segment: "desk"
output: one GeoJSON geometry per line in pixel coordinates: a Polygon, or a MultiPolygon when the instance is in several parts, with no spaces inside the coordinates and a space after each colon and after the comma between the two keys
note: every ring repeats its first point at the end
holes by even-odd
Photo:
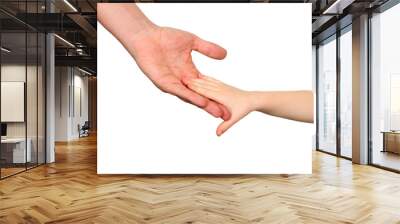
{"type": "Polygon", "coordinates": [[[7,138],[5,139],[1,139],[2,151],[1,153],[3,158],[1,159],[5,159],[7,164],[8,163],[20,163],[31,162],[31,148],[32,142],[30,138],[26,138],[28,143],[26,149],[27,149],[25,153],[25,138],[7,138]]]}
{"type": "Polygon", "coordinates": [[[380,133],[383,133],[383,148],[382,152],[390,152],[400,154],[400,131],[383,131],[380,133]]]}

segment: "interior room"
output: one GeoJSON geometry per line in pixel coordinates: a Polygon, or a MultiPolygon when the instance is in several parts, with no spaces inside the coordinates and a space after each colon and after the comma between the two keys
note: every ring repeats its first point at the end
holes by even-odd
{"type": "Polygon", "coordinates": [[[312,28],[313,88],[315,109],[312,161],[312,174],[233,175],[97,175],[97,3],[139,2],[127,0],[0,0],[0,112],[1,133],[0,156],[0,223],[253,223],[400,223],[400,135],[400,34],[398,27],[400,23],[400,2],[396,0],[273,0],[240,1],[255,4],[310,4],[312,11],[312,28]]]}
{"type": "Polygon", "coordinates": [[[2,32],[1,37],[2,50],[1,55],[1,129],[2,136],[1,145],[1,178],[9,176],[43,164],[45,160],[45,76],[43,66],[45,66],[45,54],[44,52],[45,38],[44,34],[37,32],[33,29],[28,28],[23,31],[2,32]]]}

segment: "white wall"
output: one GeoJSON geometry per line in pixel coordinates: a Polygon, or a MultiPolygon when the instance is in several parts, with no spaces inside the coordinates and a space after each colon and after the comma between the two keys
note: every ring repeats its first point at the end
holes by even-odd
{"type": "Polygon", "coordinates": [[[69,95],[70,73],[70,69],[67,67],[56,67],[55,70],[55,141],[67,141],[69,137],[68,138],[69,128],[68,120],[69,114],[69,95]]]}
{"type": "Polygon", "coordinates": [[[55,100],[55,121],[56,125],[55,129],[55,141],[67,141],[79,138],[78,125],[83,125],[84,122],[88,120],[88,78],[81,72],[75,68],[69,67],[56,67],[55,100]]]}
{"type": "MultiPolygon", "coordinates": [[[[29,66],[25,67],[25,65],[11,64],[6,65],[1,65],[1,81],[6,82],[15,81],[22,82],[26,82],[26,70],[28,75],[29,85],[36,85],[36,81],[30,76],[36,76],[36,66],[29,66]]],[[[25,137],[25,122],[7,122],[7,137],[25,137]]],[[[28,123],[33,121],[36,123],[36,114],[30,112],[36,110],[36,100],[33,104],[29,105],[34,100],[30,98],[33,97],[36,99],[36,88],[27,88],[28,93],[27,94],[28,98],[27,101],[29,107],[28,112],[28,123]]],[[[28,124],[28,128],[35,126],[32,124],[28,124]]],[[[30,132],[32,131],[28,130],[28,137],[30,132]]],[[[2,108],[3,111],[7,108],[2,108]]],[[[34,128],[36,131],[36,126],[34,128]]]]}
{"type": "MultiPolygon", "coordinates": [[[[26,69],[25,65],[11,64],[7,65],[2,65],[1,68],[1,81],[16,81],[25,82],[26,69]]],[[[25,135],[25,123],[23,122],[10,122],[12,123],[7,123],[7,137],[24,137],[25,135]]],[[[32,67],[28,67],[28,71],[32,69],[32,67]]],[[[3,111],[6,108],[2,108],[3,111]]],[[[27,73],[30,74],[30,72],[27,73]]]]}
{"type": "Polygon", "coordinates": [[[81,76],[82,72],[81,74],[80,72],[78,76],[75,72],[74,80],[75,92],[75,115],[73,120],[72,118],[72,135],[75,136],[75,137],[79,135],[78,130],[77,128],[78,124],[83,125],[85,121],[88,121],[88,77],[86,76],[81,76]],[[77,90],[80,90],[80,95],[81,95],[80,99],[76,97],[78,96],[78,94],[77,90]],[[78,100],[81,100],[80,105],[77,104],[79,104],[78,100]],[[79,108],[80,106],[81,111],[80,113],[79,108]]]}

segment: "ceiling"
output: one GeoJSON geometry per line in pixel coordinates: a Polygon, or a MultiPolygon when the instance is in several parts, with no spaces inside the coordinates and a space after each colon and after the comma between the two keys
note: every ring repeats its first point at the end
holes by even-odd
{"type": "Polygon", "coordinates": [[[96,72],[97,43],[96,32],[96,0],[47,0],[47,5],[45,0],[0,0],[0,22],[2,34],[2,45],[13,51],[6,54],[2,51],[3,60],[16,61],[24,59],[26,54],[28,59],[36,56],[37,46],[36,41],[30,40],[38,34],[36,33],[51,32],[56,33],[55,43],[56,65],[78,66],[95,74],[96,72]],[[26,39],[25,36],[26,30],[28,34],[26,39]],[[49,13],[50,9],[52,13],[49,13]]]}

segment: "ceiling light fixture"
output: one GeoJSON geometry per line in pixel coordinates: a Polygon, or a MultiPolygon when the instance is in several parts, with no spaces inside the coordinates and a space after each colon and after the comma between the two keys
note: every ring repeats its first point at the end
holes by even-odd
{"type": "Polygon", "coordinates": [[[3,51],[7,53],[10,53],[12,51],[4,47],[1,47],[1,49],[0,47],[1,51],[3,51]]]}
{"type": "Polygon", "coordinates": [[[76,51],[78,55],[88,55],[82,50],[84,49],[78,48],[77,47],[76,51]]]}
{"type": "Polygon", "coordinates": [[[91,76],[93,75],[89,72],[85,70],[78,67],[78,71],[79,70],[84,73],[90,76],[91,76]]]}
{"type": "Polygon", "coordinates": [[[65,39],[60,36],[56,34],[53,35],[58,38],[58,39],[62,41],[66,44],[72,47],[73,48],[75,48],[75,45],[65,39]]]}
{"type": "Polygon", "coordinates": [[[65,4],[67,4],[74,12],[78,12],[78,10],[67,0],[63,0],[65,4]]]}
{"type": "Polygon", "coordinates": [[[322,14],[342,14],[344,9],[354,2],[356,0],[337,0],[327,8],[322,14]]]}

